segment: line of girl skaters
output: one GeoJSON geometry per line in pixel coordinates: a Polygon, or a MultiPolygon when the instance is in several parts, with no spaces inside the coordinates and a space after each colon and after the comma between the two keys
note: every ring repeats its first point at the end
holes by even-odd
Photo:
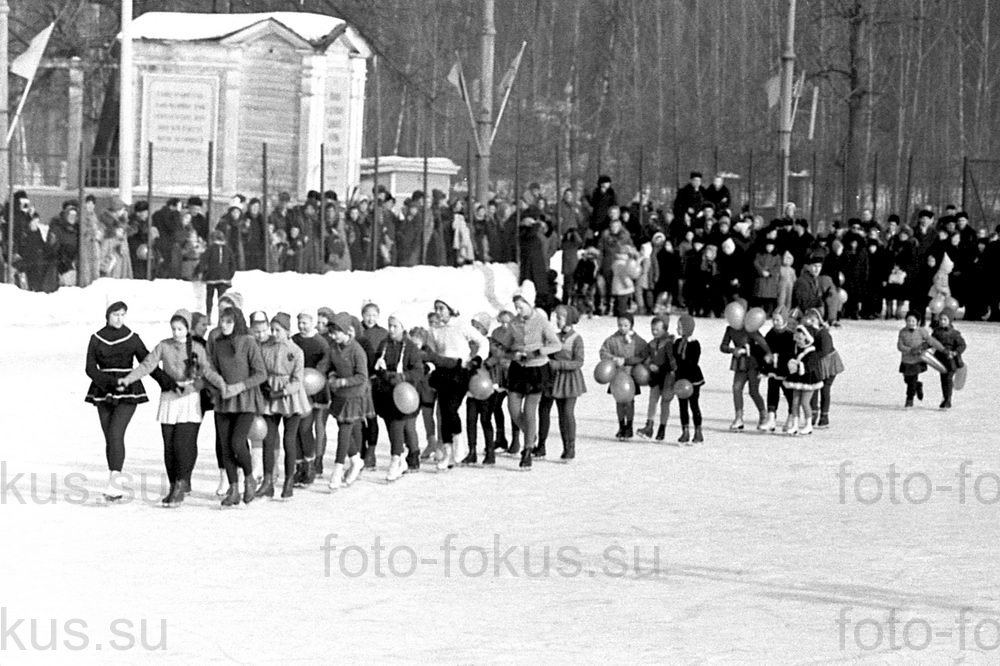
{"type": "Polygon", "coordinates": [[[214,410],[216,459],[221,479],[217,494],[225,507],[271,497],[291,498],[296,487],[307,487],[323,476],[329,416],[337,422],[336,450],[327,485],[332,491],[353,485],[364,469],[375,469],[379,417],[387,429],[391,456],[385,479],[393,482],[431,458],[439,472],[454,467],[463,425],[458,412],[465,401],[470,452],[461,463],[477,464],[477,429],[482,426],[484,437],[483,465],[495,464],[497,450],[520,456],[520,468],[531,468],[533,457],[544,457],[552,405],[557,407],[565,461],[575,458],[575,400],[587,390],[583,377],[583,341],[573,327],[580,317],[571,305],[556,309],[557,329],[535,305],[531,283],[515,295],[513,312],[503,311],[491,333],[492,317],[483,312],[467,323],[445,299],[436,300],[427,327],[408,328],[404,315],[389,315],[386,329],[378,325],[378,305],[365,304],[361,319],[321,307],[316,314],[298,313],[294,336],[290,314],[254,312],[246,320],[240,293],[229,291],[220,298],[219,326],[209,332],[206,316],[180,309],[169,319],[170,335],[150,351],[125,324],[127,304],[116,302],[106,310],[106,326],[91,336],[85,368],[91,381],[86,400],[96,405],[105,440],[110,479],[103,495],[112,502],[125,495],[125,433],[137,406],[148,401],[140,379],[151,374],[162,390],[156,418],[161,425],[165,466],[171,487],[162,501],[165,506],[179,506],[191,490],[191,477],[197,458],[197,437],[204,415],[214,410]],[[415,387],[419,403],[411,412],[401,412],[393,393],[403,381],[415,387]],[[307,367],[327,378],[320,390],[307,390],[307,367]],[[428,442],[421,454],[415,425],[422,417],[428,442]],[[506,438],[502,407],[506,398],[511,422],[511,441],[506,438]],[[485,391],[468,396],[470,381],[478,374],[485,391]],[[283,476],[279,484],[275,468],[283,450],[283,476]]]}

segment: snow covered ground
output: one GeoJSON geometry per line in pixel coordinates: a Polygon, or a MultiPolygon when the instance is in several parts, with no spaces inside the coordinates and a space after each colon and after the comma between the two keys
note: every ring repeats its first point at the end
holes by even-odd
{"type": "MultiPolygon", "coordinates": [[[[834,384],[833,428],[805,438],[726,431],[732,415],[727,358],[716,351],[723,322],[699,320],[696,335],[704,347],[706,443],[688,449],[647,441],[615,442],[614,403],[594,383],[578,405],[577,461],[560,465],[558,434],[549,438],[550,459],[521,474],[513,458],[503,457],[495,469],[467,468],[409,475],[389,487],[381,478],[388,447],[380,444],[380,470],[345,491],[298,490],[290,503],[258,501],[230,512],[218,509],[212,425],[203,426],[193,494],[179,510],[160,510],[162,456],[154,403],[140,407],[128,433],[126,467],[143,491],[134,501],[107,508],[95,500],[106,480],[103,446],[94,408],[84,403],[83,357],[89,333],[99,327],[109,289],[41,296],[0,291],[5,349],[0,365],[3,432],[0,508],[5,537],[0,560],[0,661],[5,663],[130,662],[167,658],[182,663],[271,663],[351,661],[521,662],[900,663],[998,663],[1000,646],[997,558],[1000,469],[996,443],[998,328],[959,321],[969,345],[969,381],[950,412],[936,410],[940,394],[935,373],[924,374],[927,398],[913,410],[904,411],[894,322],[847,322],[834,336],[848,370],[834,384]]],[[[502,270],[400,273],[335,285],[328,278],[284,277],[276,290],[261,276],[239,276],[248,310],[282,303],[288,312],[323,304],[357,310],[366,295],[422,313],[438,293],[456,293],[466,314],[509,299],[514,280],[502,270]]],[[[200,294],[189,285],[128,283],[129,323],[150,346],[168,332],[164,320],[177,307],[196,308],[200,294]]],[[[582,321],[590,376],[600,343],[614,328],[610,318],[582,321]]],[[[675,402],[667,442],[679,433],[675,402]]],[[[638,399],[639,422],[647,404],[645,394],[638,399]]]]}

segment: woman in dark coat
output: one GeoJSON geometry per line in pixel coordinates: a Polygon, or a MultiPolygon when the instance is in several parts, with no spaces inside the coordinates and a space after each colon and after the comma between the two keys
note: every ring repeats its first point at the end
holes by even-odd
{"type": "Polygon", "coordinates": [[[372,376],[372,394],[375,411],[385,422],[389,437],[392,456],[386,479],[394,482],[407,471],[418,469],[420,452],[415,425],[420,404],[417,400],[414,411],[407,413],[401,412],[394,400],[393,394],[396,386],[405,381],[417,387],[423,383],[424,371],[422,354],[414,342],[405,336],[406,330],[400,314],[391,314],[388,319],[388,335],[378,345],[375,351],[374,360],[369,369],[372,376]],[[404,444],[408,454],[403,458],[404,444]]]}
{"type": "Polygon", "coordinates": [[[533,218],[526,217],[521,220],[518,240],[520,248],[520,265],[519,284],[529,279],[534,283],[536,293],[535,304],[550,313],[552,306],[552,294],[549,287],[545,240],[542,236],[538,226],[533,218]]]}
{"type": "Polygon", "coordinates": [[[772,313],[777,303],[781,259],[775,253],[775,243],[769,238],[763,248],[755,257],[753,265],[756,274],[754,283],[753,300],[755,305],[763,308],[769,317],[772,313]]]}
{"type": "Polygon", "coordinates": [[[266,258],[267,226],[262,213],[260,199],[253,198],[248,203],[247,210],[242,219],[242,225],[243,241],[245,249],[245,270],[266,270],[266,258]]]}

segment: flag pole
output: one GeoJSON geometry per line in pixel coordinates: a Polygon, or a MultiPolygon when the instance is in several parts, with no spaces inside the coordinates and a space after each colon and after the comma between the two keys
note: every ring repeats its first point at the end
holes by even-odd
{"type": "Polygon", "coordinates": [[[27,98],[32,86],[34,77],[33,77],[27,81],[25,88],[22,94],[12,120],[8,128],[5,143],[9,146],[11,140],[20,118],[27,98]]]}
{"type": "Polygon", "coordinates": [[[491,146],[498,131],[499,125],[502,118],[516,79],[520,64],[527,42],[523,40],[520,50],[516,59],[516,64],[510,84],[504,94],[494,125],[490,140],[491,146]]]}

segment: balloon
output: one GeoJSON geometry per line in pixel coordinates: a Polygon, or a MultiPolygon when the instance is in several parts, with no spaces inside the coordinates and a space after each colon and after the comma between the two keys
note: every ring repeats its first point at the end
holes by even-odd
{"type": "Polygon", "coordinates": [[[848,302],[848,292],[842,288],[838,290],[838,295],[841,306],[848,302]]]}
{"type": "Polygon", "coordinates": [[[629,278],[634,280],[639,278],[641,274],[641,265],[636,259],[630,259],[626,262],[625,271],[629,278]]]}
{"type": "Polygon", "coordinates": [[[407,415],[415,413],[420,408],[420,402],[418,393],[415,387],[410,383],[405,381],[396,385],[393,390],[393,401],[397,409],[403,414],[407,415]]]}
{"type": "Polygon", "coordinates": [[[795,359],[788,359],[787,366],[789,373],[796,373],[798,368],[798,361],[795,359]]]}
{"type": "Polygon", "coordinates": [[[744,326],[746,331],[751,333],[756,332],[761,328],[767,319],[766,313],[762,308],[756,307],[746,312],[744,319],[744,326]]]}
{"type": "Polygon", "coordinates": [[[737,301],[733,301],[728,304],[725,309],[725,317],[729,326],[737,330],[743,329],[746,312],[746,307],[737,301]]]}
{"type": "Polygon", "coordinates": [[[932,299],[929,305],[930,312],[935,315],[939,314],[944,309],[945,305],[945,298],[939,295],[932,299]]]}
{"type": "Polygon", "coordinates": [[[475,399],[480,400],[484,400],[490,397],[493,393],[493,383],[491,378],[487,372],[478,372],[469,379],[468,393],[475,399]]]}
{"type": "Polygon", "coordinates": [[[641,386],[648,386],[650,381],[651,375],[649,368],[643,364],[638,364],[632,367],[631,375],[636,385],[641,386]]]}
{"type": "Polygon", "coordinates": [[[673,387],[675,395],[680,399],[688,399],[693,395],[694,387],[690,381],[686,379],[680,379],[675,382],[673,387]]]}
{"type": "Polygon", "coordinates": [[[960,304],[955,297],[947,297],[944,302],[944,308],[949,309],[953,311],[957,311],[960,307],[960,304]]]}
{"type": "Polygon", "coordinates": [[[136,256],[138,260],[143,261],[148,260],[149,252],[147,244],[140,244],[136,249],[136,256]]]}
{"type": "Polygon", "coordinates": [[[922,360],[931,368],[942,374],[946,374],[948,370],[939,360],[929,348],[922,355],[922,360]]]}
{"type": "Polygon", "coordinates": [[[597,383],[604,385],[610,383],[617,369],[613,361],[609,360],[603,360],[594,367],[594,378],[597,383]]]}
{"type": "Polygon", "coordinates": [[[610,390],[617,403],[626,403],[633,400],[636,392],[636,388],[631,376],[626,371],[619,371],[611,381],[610,390]]]}
{"type": "Polygon", "coordinates": [[[327,381],[323,374],[318,370],[314,368],[305,368],[303,375],[303,384],[307,394],[311,396],[317,394],[325,388],[327,381]]]}
{"type": "Polygon", "coordinates": [[[262,441],[266,437],[268,428],[266,420],[260,416],[256,416],[253,420],[247,437],[252,441],[262,441]]]}

